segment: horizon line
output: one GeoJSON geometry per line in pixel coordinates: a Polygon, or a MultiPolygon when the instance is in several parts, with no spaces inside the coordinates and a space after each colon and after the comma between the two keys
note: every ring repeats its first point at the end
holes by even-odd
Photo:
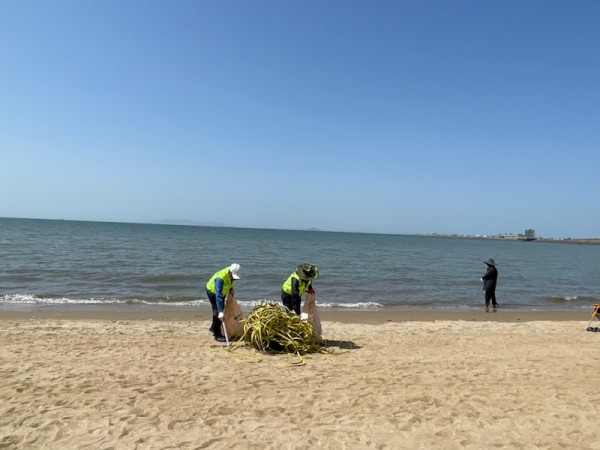
{"type": "MultiPolygon", "coordinates": [[[[411,233],[378,232],[372,231],[354,231],[328,230],[317,227],[311,227],[302,229],[292,228],[254,227],[224,224],[216,221],[206,221],[202,222],[189,219],[164,219],[140,222],[134,221],[112,220],[67,219],[59,218],[9,217],[3,215],[0,219],[40,220],[82,222],[126,224],[153,225],[186,226],[193,227],[256,229],[286,231],[301,231],[343,233],[369,234],[386,235],[411,236],[462,238],[493,239],[503,233],[496,234],[476,233],[478,234],[466,233],[415,232],[411,233]]],[[[600,237],[548,237],[538,236],[536,240],[600,240],[600,237]]]]}

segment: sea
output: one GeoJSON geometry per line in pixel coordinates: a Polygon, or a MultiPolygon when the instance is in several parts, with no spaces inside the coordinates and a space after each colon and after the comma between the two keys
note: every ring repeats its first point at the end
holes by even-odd
{"type": "Polygon", "coordinates": [[[241,264],[241,279],[235,283],[236,300],[246,312],[265,301],[280,302],[281,285],[297,265],[306,262],[317,265],[321,273],[314,283],[318,307],[330,309],[377,310],[481,309],[485,301],[480,278],[486,271],[485,259],[494,258],[499,272],[497,298],[502,310],[591,310],[591,304],[600,303],[600,246],[450,237],[197,226],[0,218],[0,311],[58,307],[81,309],[91,308],[168,309],[210,309],[204,286],[213,273],[233,263],[241,264]]]}

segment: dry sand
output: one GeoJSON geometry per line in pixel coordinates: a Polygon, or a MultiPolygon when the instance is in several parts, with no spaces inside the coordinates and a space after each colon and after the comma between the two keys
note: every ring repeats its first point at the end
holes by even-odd
{"type": "Polygon", "coordinates": [[[198,448],[275,449],[384,449],[460,449],[508,448],[513,449],[600,449],[600,407],[598,350],[600,334],[585,331],[590,314],[551,314],[505,313],[492,314],[396,313],[322,314],[323,331],[332,353],[310,355],[301,366],[292,365],[299,360],[285,355],[263,355],[242,347],[229,352],[208,334],[208,313],[162,314],[101,313],[2,313],[0,317],[0,449],[194,449],[198,448]]]}

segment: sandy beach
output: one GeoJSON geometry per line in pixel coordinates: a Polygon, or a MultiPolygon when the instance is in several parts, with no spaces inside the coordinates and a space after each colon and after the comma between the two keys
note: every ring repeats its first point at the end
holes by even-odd
{"type": "Polygon", "coordinates": [[[591,312],[519,312],[477,313],[411,312],[351,313],[330,311],[322,313],[323,334],[328,343],[327,353],[310,355],[301,366],[297,358],[285,355],[264,355],[243,347],[228,351],[209,336],[209,313],[61,311],[1,312],[0,318],[0,449],[198,449],[202,448],[275,449],[399,449],[427,448],[600,449],[600,395],[597,388],[600,364],[596,356],[600,334],[585,331],[591,312]]]}

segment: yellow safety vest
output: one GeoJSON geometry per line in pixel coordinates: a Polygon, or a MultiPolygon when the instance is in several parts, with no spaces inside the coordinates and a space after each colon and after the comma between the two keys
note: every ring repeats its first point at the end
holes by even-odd
{"type": "Polygon", "coordinates": [[[298,279],[299,283],[299,295],[302,295],[305,291],[310,281],[305,281],[300,278],[297,274],[296,272],[293,272],[284,283],[282,287],[282,289],[285,293],[290,294],[292,293],[292,278],[298,279]]]}
{"type": "Polygon", "coordinates": [[[221,278],[223,281],[223,286],[222,293],[225,297],[233,287],[234,281],[229,275],[230,266],[223,269],[215,273],[208,282],[206,286],[207,290],[216,295],[215,282],[217,278],[221,278]]]}

